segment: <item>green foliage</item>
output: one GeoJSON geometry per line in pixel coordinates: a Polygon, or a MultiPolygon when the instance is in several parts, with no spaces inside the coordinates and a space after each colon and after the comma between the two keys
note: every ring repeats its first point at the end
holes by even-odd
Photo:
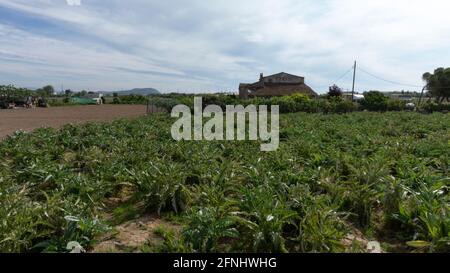
{"type": "MultiPolygon", "coordinates": [[[[67,243],[75,241],[88,251],[95,242],[96,235],[104,232],[105,212],[113,217],[109,224],[121,223],[142,213],[157,214],[169,211],[183,227],[181,234],[161,233],[164,243],[156,251],[181,252],[331,252],[353,251],[357,249],[343,244],[342,240],[350,231],[348,226],[358,227],[363,231],[373,230],[372,234],[390,234],[397,243],[411,251],[448,252],[449,222],[448,166],[450,133],[448,114],[436,113],[427,115],[411,112],[357,112],[341,114],[304,113],[286,114],[280,116],[281,144],[277,152],[261,153],[259,143],[250,141],[228,142],[219,141],[177,142],[171,139],[170,127],[174,120],[167,116],[157,114],[132,120],[120,120],[109,123],[92,123],[81,125],[67,125],[60,129],[40,129],[32,133],[19,132],[0,141],[0,252],[67,251],[67,243]],[[128,198],[126,203],[110,206],[111,200],[122,200],[124,193],[128,198]]],[[[344,100],[320,100],[320,108],[348,102],[344,100]]],[[[306,104],[313,105],[318,100],[310,100],[306,104]]]]}
{"type": "Polygon", "coordinates": [[[149,104],[151,104],[160,107],[164,109],[169,113],[171,112],[172,108],[179,104],[184,104],[190,106],[194,105],[193,104],[193,99],[188,101],[188,103],[169,98],[159,97],[155,96],[151,96],[150,98],[149,96],[149,104]]]}
{"type": "Polygon", "coordinates": [[[448,253],[450,250],[450,213],[448,189],[449,180],[448,179],[428,184],[432,181],[420,182],[416,190],[409,188],[405,188],[405,192],[409,195],[407,199],[401,202],[398,213],[394,215],[409,231],[414,231],[413,237],[414,241],[408,242],[408,245],[423,251],[438,252],[444,252],[448,253]],[[417,244],[417,241],[422,241],[422,244],[417,244]]]}
{"type": "Polygon", "coordinates": [[[298,93],[296,93],[292,95],[288,97],[286,97],[292,100],[297,103],[303,103],[311,101],[310,97],[304,94],[298,93]]]}
{"type": "Polygon", "coordinates": [[[182,238],[178,238],[176,234],[173,229],[171,229],[165,226],[159,226],[154,232],[155,234],[159,236],[163,239],[163,243],[159,245],[156,246],[156,252],[161,253],[185,253],[192,252],[193,250],[187,247],[182,238]]]}
{"type": "Polygon", "coordinates": [[[130,203],[126,203],[118,207],[113,210],[113,223],[118,224],[120,224],[128,220],[134,219],[135,217],[139,216],[140,210],[135,204],[130,203]]]}
{"type": "Polygon", "coordinates": [[[148,102],[148,97],[141,95],[129,94],[131,95],[126,95],[115,97],[113,99],[113,104],[147,104],[148,102]]]}
{"type": "Polygon", "coordinates": [[[60,236],[52,238],[46,241],[41,242],[35,245],[32,249],[36,251],[49,252],[65,252],[69,251],[68,246],[70,242],[76,242],[82,247],[89,247],[92,243],[92,238],[99,234],[104,233],[109,230],[105,225],[101,224],[97,218],[91,219],[80,219],[76,217],[71,216],[64,217],[67,222],[62,231],[60,236]]]}
{"type": "Polygon", "coordinates": [[[390,111],[401,111],[405,110],[406,103],[403,101],[396,99],[389,99],[387,102],[387,110],[390,111]]]}
{"type": "Polygon", "coordinates": [[[114,97],[113,100],[113,102],[111,103],[116,104],[120,104],[121,103],[119,98],[118,97],[114,97]]]}
{"type": "Polygon", "coordinates": [[[386,182],[389,177],[389,171],[382,159],[366,160],[362,159],[358,165],[350,165],[350,179],[346,182],[348,190],[345,201],[349,202],[349,210],[357,216],[357,224],[361,227],[365,228],[369,227],[372,222],[372,214],[376,204],[380,199],[380,189],[386,182]]]}
{"type": "Polygon", "coordinates": [[[388,97],[385,96],[382,92],[376,91],[372,91],[364,93],[364,99],[360,102],[363,108],[363,109],[371,111],[386,111],[388,108],[388,97]]]}
{"type": "Polygon", "coordinates": [[[421,110],[422,110],[429,113],[438,112],[450,112],[450,104],[444,104],[432,102],[428,102],[420,106],[421,110]]]}
{"type": "Polygon", "coordinates": [[[183,232],[183,237],[185,244],[190,245],[195,252],[220,252],[220,240],[233,238],[237,238],[239,235],[238,231],[234,228],[234,219],[230,215],[228,211],[222,207],[202,207],[204,208],[194,209],[187,215],[188,227],[183,232]]]}
{"type": "Polygon", "coordinates": [[[36,91],[36,95],[47,98],[53,96],[53,95],[55,91],[53,87],[54,86],[48,85],[46,86],[44,86],[44,87],[37,90],[36,91]]]}
{"type": "MultiPolygon", "coordinates": [[[[298,184],[290,188],[288,205],[297,212],[296,222],[298,229],[297,233],[292,235],[291,239],[294,244],[295,251],[302,252],[340,252],[344,250],[341,241],[345,234],[346,230],[344,223],[346,217],[345,213],[338,213],[339,204],[334,204],[332,199],[327,196],[314,194],[308,184],[298,184]]],[[[322,182],[327,184],[327,181],[322,182]]]]}
{"type": "Polygon", "coordinates": [[[358,110],[358,105],[350,100],[344,99],[340,97],[335,97],[329,100],[330,103],[328,112],[341,114],[344,113],[349,113],[358,110]]]}
{"type": "Polygon", "coordinates": [[[433,74],[428,72],[423,75],[423,79],[426,83],[426,87],[429,92],[432,96],[436,97],[439,102],[441,102],[445,99],[449,100],[450,96],[450,68],[436,68],[433,74]]]}
{"type": "Polygon", "coordinates": [[[6,103],[11,103],[24,102],[26,97],[30,96],[34,93],[32,91],[24,88],[19,88],[15,87],[12,85],[0,85],[0,110],[1,108],[5,108],[7,107],[6,103]]]}
{"type": "Polygon", "coordinates": [[[285,206],[286,202],[283,202],[271,188],[267,186],[260,186],[243,190],[243,199],[240,208],[239,219],[241,224],[244,228],[243,232],[244,236],[247,240],[244,245],[248,251],[270,253],[288,252],[285,245],[285,240],[283,236],[283,229],[287,224],[292,224],[290,221],[296,214],[285,206]]]}
{"type": "Polygon", "coordinates": [[[177,213],[183,211],[189,202],[190,198],[190,193],[187,187],[184,183],[184,176],[182,171],[174,164],[162,164],[158,165],[151,163],[148,171],[144,171],[140,173],[129,171],[130,175],[136,180],[134,182],[138,190],[137,190],[135,198],[139,200],[145,200],[146,208],[155,209],[160,215],[162,210],[168,208],[177,213]]]}
{"type": "MultiPolygon", "coordinates": [[[[241,105],[245,106],[252,105],[278,105],[281,113],[296,113],[301,112],[312,113],[339,114],[348,113],[365,110],[382,112],[387,111],[402,111],[407,110],[406,102],[396,99],[390,99],[381,92],[375,91],[365,93],[366,98],[359,103],[352,101],[341,96],[325,96],[313,99],[301,93],[297,93],[290,96],[272,97],[259,97],[246,100],[241,100],[234,95],[222,95],[224,94],[214,95],[209,94],[203,95],[196,95],[202,97],[203,107],[210,105],[219,105],[224,111],[227,105],[241,105]]],[[[174,106],[181,104],[187,105],[193,112],[194,95],[172,95],[154,95],[149,97],[149,103],[166,110],[166,112],[170,112],[174,106]]],[[[429,103],[422,105],[421,110],[428,112],[441,112],[450,111],[450,104],[439,103],[429,103]]],[[[113,100],[114,104],[127,103],[118,97],[113,100]]]]}

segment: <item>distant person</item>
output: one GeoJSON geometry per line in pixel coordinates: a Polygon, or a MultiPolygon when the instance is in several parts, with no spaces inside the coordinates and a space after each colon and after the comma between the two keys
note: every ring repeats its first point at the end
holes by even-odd
{"type": "Polygon", "coordinates": [[[32,108],[33,100],[32,102],[33,98],[30,96],[28,96],[26,100],[25,107],[28,108],[32,108]]]}

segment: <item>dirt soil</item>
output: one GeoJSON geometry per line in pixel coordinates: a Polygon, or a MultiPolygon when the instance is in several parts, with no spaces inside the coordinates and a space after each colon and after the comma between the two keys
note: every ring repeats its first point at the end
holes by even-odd
{"type": "Polygon", "coordinates": [[[139,248],[148,243],[157,244],[162,243],[162,238],[158,237],[154,232],[158,227],[165,227],[178,232],[181,230],[181,226],[175,225],[170,223],[155,216],[145,216],[137,219],[128,221],[124,223],[114,227],[114,232],[105,235],[100,241],[90,252],[97,253],[109,253],[132,252],[140,252],[139,248]]]}
{"type": "Polygon", "coordinates": [[[89,105],[87,106],[76,106],[60,107],[40,108],[28,109],[0,110],[0,140],[18,130],[21,130],[29,132],[42,127],[49,127],[58,128],[69,123],[80,123],[96,121],[109,121],[120,118],[133,118],[146,115],[146,105],[89,105]]]}
{"type": "Polygon", "coordinates": [[[356,243],[361,247],[364,252],[371,253],[385,253],[385,252],[381,247],[380,243],[376,241],[370,241],[365,237],[361,231],[352,226],[353,225],[348,224],[350,231],[347,235],[341,242],[347,249],[351,249],[353,244],[356,243]]]}

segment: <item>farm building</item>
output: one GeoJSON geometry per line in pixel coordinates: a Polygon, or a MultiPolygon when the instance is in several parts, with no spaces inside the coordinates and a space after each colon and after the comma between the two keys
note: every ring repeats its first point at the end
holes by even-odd
{"type": "Polygon", "coordinates": [[[74,103],[77,104],[87,105],[92,104],[92,105],[97,104],[95,105],[100,105],[104,103],[104,99],[103,94],[99,93],[90,93],[82,97],[74,97],[70,100],[74,103]]]}
{"type": "Polygon", "coordinates": [[[401,95],[401,94],[399,95],[393,94],[389,96],[393,99],[397,99],[402,101],[409,102],[413,101],[414,97],[411,95],[401,95]]]}
{"type": "Polygon", "coordinates": [[[104,103],[104,99],[103,94],[99,93],[88,93],[87,96],[89,98],[92,100],[94,100],[97,105],[100,105],[104,103]]]}
{"type": "Polygon", "coordinates": [[[263,73],[261,73],[259,81],[251,84],[241,83],[239,87],[239,94],[240,98],[245,99],[252,97],[260,97],[283,96],[291,95],[297,93],[305,94],[314,97],[318,94],[304,82],[304,77],[294,75],[282,72],[280,73],[264,77],[263,73]]]}
{"type": "MultiPolygon", "coordinates": [[[[354,101],[360,101],[364,99],[364,95],[362,94],[358,94],[360,93],[355,92],[353,96],[354,101]]],[[[352,92],[343,92],[343,97],[350,100],[352,99],[352,92]]]]}

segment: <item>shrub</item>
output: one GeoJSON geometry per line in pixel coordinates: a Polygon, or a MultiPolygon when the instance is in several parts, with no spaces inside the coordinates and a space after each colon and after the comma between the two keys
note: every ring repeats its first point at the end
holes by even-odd
{"type": "Polygon", "coordinates": [[[297,103],[301,103],[310,102],[311,100],[309,96],[304,94],[298,93],[296,93],[292,95],[287,97],[288,98],[289,98],[295,102],[297,103]]]}
{"type": "Polygon", "coordinates": [[[131,94],[131,95],[120,96],[120,102],[123,104],[147,104],[148,100],[148,99],[146,96],[140,95],[131,94]]]}
{"type": "Polygon", "coordinates": [[[438,112],[446,112],[450,111],[450,104],[440,104],[433,102],[427,102],[427,103],[421,106],[420,107],[421,110],[429,113],[438,112]]]}
{"type": "MultiPolygon", "coordinates": [[[[162,244],[155,247],[154,247],[156,252],[161,253],[186,253],[194,251],[189,247],[185,245],[187,245],[183,240],[183,238],[178,238],[174,230],[169,228],[165,226],[160,226],[155,229],[154,234],[162,238],[163,240],[162,244]]],[[[149,246],[152,247],[152,245],[149,246]]]]}
{"type": "Polygon", "coordinates": [[[239,235],[238,231],[234,228],[235,222],[233,218],[228,214],[227,210],[215,207],[205,207],[197,210],[193,209],[187,218],[189,223],[187,228],[183,232],[183,238],[185,243],[192,247],[194,251],[201,252],[223,252],[218,248],[220,247],[219,243],[221,239],[228,238],[235,238],[239,235]]]}
{"type": "MultiPolygon", "coordinates": [[[[149,98],[149,104],[152,105],[159,107],[165,110],[169,113],[171,112],[173,107],[174,107],[178,104],[185,104],[173,99],[170,98],[154,97],[153,96],[149,98]]],[[[189,106],[193,104],[193,101],[189,101],[190,104],[186,104],[189,106]]]]}
{"type": "Polygon", "coordinates": [[[168,209],[177,213],[183,211],[189,202],[190,198],[190,193],[187,187],[183,182],[185,178],[183,173],[173,165],[152,165],[149,171],[145,171],[138,174],[131,171],[129,172],[135,179],[134,184],[137,186],[138,190],[135,195],[136,200],[145,200],[145,208],[155,210],[159,216],[163,209],[168,209]],[[162,176],[160,171],[163,171],[166,175],[162,176]]]}
{"type": "Polygon", "coordinates": [[[244,247],[249,251],[258,252],[284,253],[288,251],[285,244],[285,240],[283,237],[283,228],[287,225],[292,224],[292,218],[297,214],[288,208],[284,202],[280,201],[273,189],[267,186],[261,186],[255,189],[243,189],[244,196],[242,200],[240,217],[237,218],[244,228],[244,233],[248,234],[247,239],[244,243],[244,247]]]}
{"type": "Polygon", "coordinates": [[[417,189],[414,189],[405,187],[406,191],[409,195],[400,205],[398,214],[394,214],[394,217],[403,224],[404,232],[410,232],[410,238],[414,240],[407,243],[410,247],[423,251],[448,253],[450,249],[450,209],[448,205],[448,188],[443,180],[429,186],[430,181],[422,181],[418,183],[417,189]]]}
{"type": "Polygon", "coordinates": [[[337,86],[338,85],[334,85],[329,88],[328,97],[341,97],[343,94],[342,89],[337,86]]]}
{"type": "Polygon", "coordinates": [[[376,91],[372,91],[364,93],[364,98],[361,102],[361,104],[365,110],[374,111],[386,111],[387,107],[388,97],[385,96],[382,92],[376,91]]]}
{"type": "Polygon", "coordinates": [[[357,104],[349,100],[341,99],[338,96],[338,99],[332,100],[331,107],[331,112],[336,113],[347,113],[352,112],[357,110],[358,108],[357,104]]]}
{"type": "Polygon", "coordinates": [[[401,111],[405,110],[406,103],[403,101],[396,99],[389,99],[387,102],[387,110],[390,111],[401,111]]]}
{"type": "Polygon", "coordinates": [[[293,240],[295,243],[293,247],[295,251],[304,252],[341,252],[343,248],[341,241],[345,234],[346,229],[344,223],[345,214],[341,213],[337,213],[335,208],[333,208],[329,199],[324,196],[315,196],[311,191],[309,185],[305,184],[298,184],[290,188],[288,205],[299,214],[296,223],[298,227],[297,233],[293,240]]]}
{"type": "Polygon", "coordinates": [[[119,98],[118,97],[114,97],[113,100],[113,102],[111,103],[116,104],[120,104],[121,102],[119,98]]]}

